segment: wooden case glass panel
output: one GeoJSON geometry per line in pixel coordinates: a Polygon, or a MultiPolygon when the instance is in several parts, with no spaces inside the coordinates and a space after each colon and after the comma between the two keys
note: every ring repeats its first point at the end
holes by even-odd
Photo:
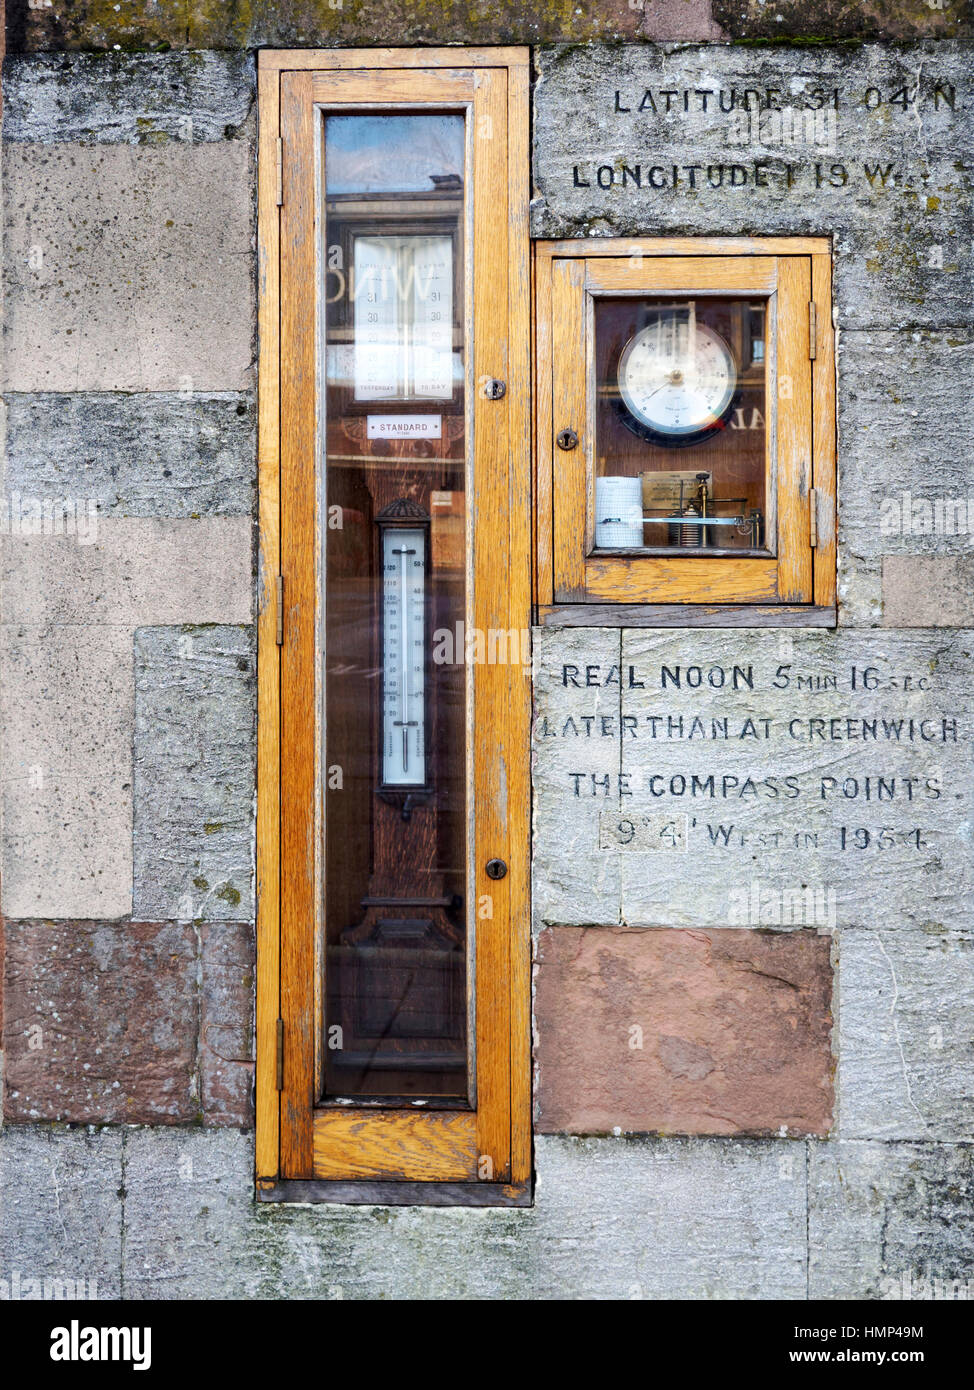
{"type": "Polygon", "coordinates": [[[468,1100],[467,1050],[466,703],[463,656],[452,639],[466,618],[467,431],[465,418],[464,263],[469,187],[462,113],[330,115],[324,121],[325,426],[323,562],[325,735],[324,904],[326,1007],[324,1015],[322,1098],[386,1097],[468,1100]]]}
{"type": "Polygon", "coordinates": [[[594,549],[601,551],[674,551],[709,555],[773,552],[774,536],[768,525],[768,464],[770,460],[765,342],[768,300],[743,297],[710,296],[685,298],[601,298],[594,300],[595,388],[595,494],[594,549]]]}
{"type": "Polygon", "coordinates": [[[449,1200],[522,1202],[530,1182],[529,819],[530,625],[530,461],[527,50],[497,48],[260,53],[260,366],[262,604],[259,636],[258,942],[258,1179],[262,1192],[357,1189],[353,1200],[388,1198],[388,1183],[445,1184],[449,1200]]]}

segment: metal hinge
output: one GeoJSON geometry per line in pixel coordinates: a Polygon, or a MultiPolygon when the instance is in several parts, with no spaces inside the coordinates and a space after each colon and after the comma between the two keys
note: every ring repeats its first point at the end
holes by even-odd
{"type": "Polygon", "coordinates": [[[282,137],[278,137],[276,151],[276,206],[283,206],[283,141],[282,137]]]}
{"type": "Polygon", "coordinates": [[[818,543],[817,520],[817,489],[809,488],[809,544],[811,548],[816,548],[818,543]]]}
{"type": "Polygon", "coordinates": [[[284,583],[283,576],[279,574],[276,578],[276,645],[283,646],[284,612],[284,583]]]}
{"type": "Polygon", "coordinates": [[[276,1090],[283,1091],[283,1067],[284,1045],[284,1022],[282,1018],[278,1018],[276,1022],[276,1090]]]}
{"type": "Polygon", "coordinates": [[[815,301],[809,301],[809,358],[813,361],[816,357],[817,331],[817,314],[815,301]]]}

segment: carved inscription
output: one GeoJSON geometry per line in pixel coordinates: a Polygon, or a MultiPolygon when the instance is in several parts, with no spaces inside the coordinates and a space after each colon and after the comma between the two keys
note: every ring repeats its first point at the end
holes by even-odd
{"type": "Polygon", "coordinates": [[[929,184],[943,159],[959,173],[968,150],[972,83],[963,52],[947,46],[934,61],[900,62],[894,54],[798,55],[758,49],[751,52],[688,49],[674,56],[640,50],[599,57],[581,52],[551,63],[537,94],[537,175],[551,206],[592,206],[606,193],[652,204],[674,196],[691,199],[717,190],[735,193],[766,189],[796,198],[845,189],[852,195],[915,191],[929,184]]]}
{"type": "Polygon", "coordinates": [[[702,187],[735,189],[768,187],[772,183],[788,191],[801,185],[816,188],[841,188],[857,180],[880,189],[915,188],[912,177],[896,164],[879,162],[848,165],[840,161],[805,163],[766,158],[750,160],[746,163],[726,162],[659,165],[647,165],[634,158],[632,162],[601,164],[590,161],[573,164],[572,183],[575,188],[591,188],[594,182],[600,189],[693,190],[702,187]]]}
{"type": "Polygon", "coordinates": [[[870,86],[860,90],[814,87],[796,92],[781,88],[720,87],[716,88],[672,88],[630,87],[624,91],[616,87],[610,109],[617,114],[688,115],[793,109],[814,111],[859,106],[869,111],[884,107],[907,113],[932,103],[935,109],[956,107],[957,93],[955,84],[935,77],[925,77],[920,85],[903,85],[892,91],[870,86]]]}
{"type": "Polygon", "coordinates": [[[797,152],[836,154],[841,120],[855,119],[855,112],[882,112],[890,123],[905,119],[916,124],[925,110],[952,114],[958,106],[957,84],[932,74],[894,88],[807,85],[782,78],[781,86],[618,87],[601,97],[606,131],[624,132],[630,156],[601,161],[598,152],[572,165],[573,188],[648,190],[740,189],[769,187],[829,189],[861,182],[876,190],[914,188],[913,178],[900,162],[883,158],[880,149],[873,160],[791,158],[797,152]],[[674,163],[654,160],[640,153],[639,141],[658,151],[662,142],[672,143],[689,138],[711,147],[715,141],[751,154],[750,158],[674,163]]]}
{"type": "Polygon", "coordinates": [[[535,725],[537,781],[549,766],[555,778],[543,793],[552,822],[586,824],[591,858],[620,855],[633,909],[652,902],[655,916],[665,904],[701,922],[732,921],[730,890],[751,892],[752,880],[767,878],[830,890],[856,910],[890,914],[890,898],[914,916],[952,901],[970,872],[971,728],[956,653],[947,653],[909,633],[896,637],[897,650],[864,633],[853,653],[849,639],[830,649],[823,637],[753,633],[668,635],[627,632],[609,660],[551,650],[535,725]],[[856,883],[875,886],[874,902],[849,891],[856,883]]]}

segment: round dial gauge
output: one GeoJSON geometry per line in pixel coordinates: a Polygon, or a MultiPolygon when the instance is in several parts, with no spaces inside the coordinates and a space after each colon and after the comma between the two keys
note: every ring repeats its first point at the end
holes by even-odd
{"type": "Polygon", "coordinates": [[[737,369],[731,349],[718,334],[705,325],[693,322],[685,312],[660,312],[626,344],[619,361],[618,390],[626,411],[623,418],[638,434],[670,444],[692,443],[718,426],[730,406],[736,389],[737,369]]]}

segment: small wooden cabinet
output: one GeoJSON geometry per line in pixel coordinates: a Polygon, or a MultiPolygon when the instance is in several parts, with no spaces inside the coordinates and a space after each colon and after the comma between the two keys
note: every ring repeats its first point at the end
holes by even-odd
{"type": "Polygon", "coordinates": [[[542,620],[609,622],[691,619],[695,607],[727,610],[727,616],[828,622],[835,603],[834,486],[835,402],[829,244],[819,239],[686,239],[537,243],[536,248],[536,402],[537,597],[542,620]]]}

